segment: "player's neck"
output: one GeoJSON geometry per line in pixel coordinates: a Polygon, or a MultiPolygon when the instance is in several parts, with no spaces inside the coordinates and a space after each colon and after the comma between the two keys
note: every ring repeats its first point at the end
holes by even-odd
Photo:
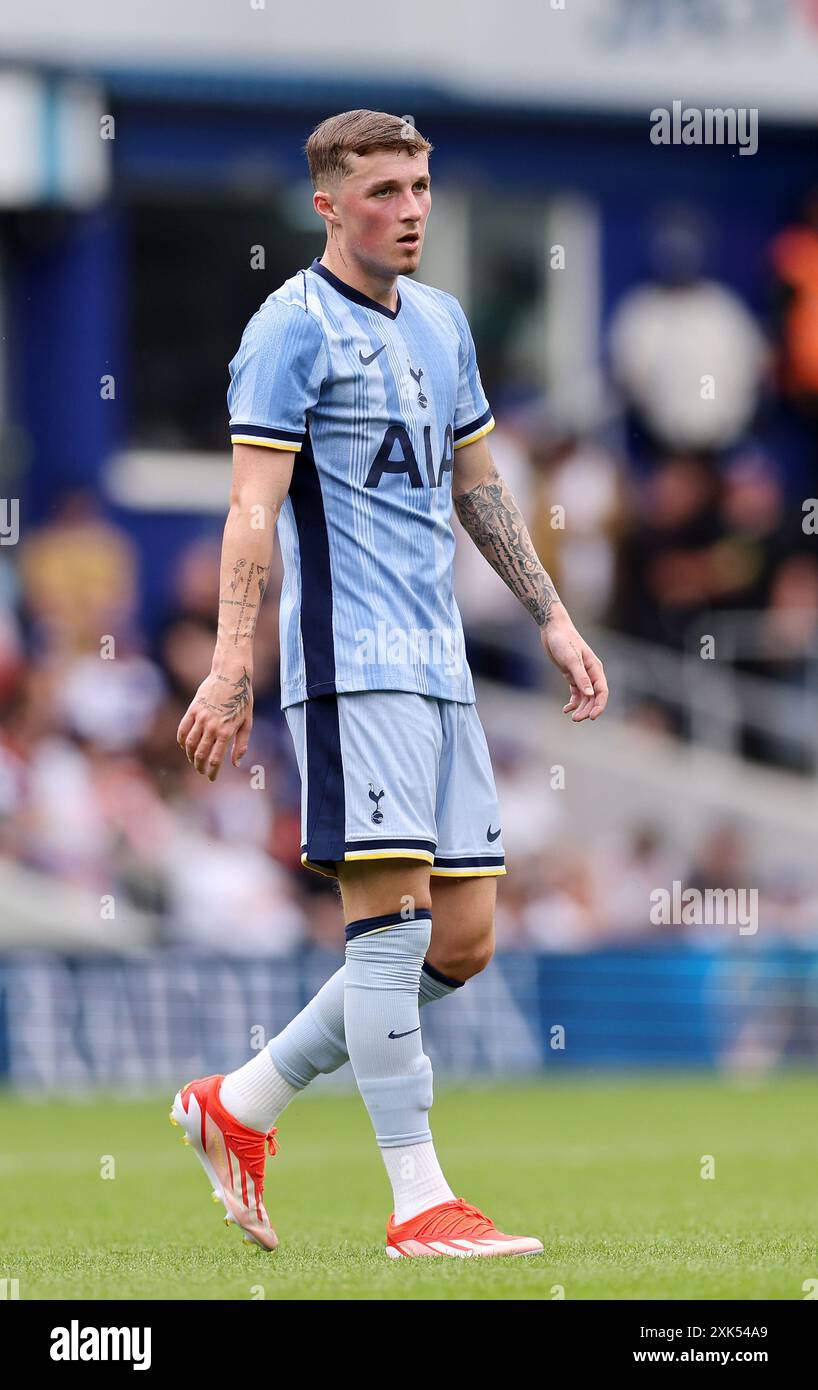
{"type": "Polygon", "coordinates": [[[328,244],[320,260],[322,265],[345,284],[358,291],[394,313],[398,306],[398,296],[396,284],[397,276],[392,276],[387,279],[369,276],[357,267],[351,259],[338,252],[336,247],[328,244]]]}

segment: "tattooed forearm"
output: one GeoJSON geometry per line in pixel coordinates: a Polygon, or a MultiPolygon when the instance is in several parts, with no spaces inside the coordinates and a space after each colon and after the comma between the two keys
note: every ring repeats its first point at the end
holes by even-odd
{"type": "Polygon", "coordinates": [[[493,465],[486,476],[477,486],[452,498],[458,518],[481,552],[507,585],[531,613],[538,625],[542,627],[548,623],[553,605],[560,601],[553,583],[536,555],[523,517],[508,487],[493,465]]]}
{"type": "Polygon", "coordinates": [[[242,558],[236,561],[228,585],[232,597],[220,599],[220,608],[225,610],[223,622],[220,614],[219,635],[235,647],[242,641],[252,641],[255,633],[259,610],[269,579],[270,565],[260,565],[242,558]]]}

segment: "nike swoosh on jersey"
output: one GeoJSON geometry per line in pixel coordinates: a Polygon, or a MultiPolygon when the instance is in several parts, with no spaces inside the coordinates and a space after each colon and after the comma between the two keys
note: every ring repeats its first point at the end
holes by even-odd
{"type": "Polygon", "coordinates": [[[490,824],[487,830],[487,840],[490,842],[495,842],[501,833],[501,828],[498,828],[496,832],[492,832],[490,824]]]}
{"type": "Polygon", "coordinates": [[[391,1039],[397,1039],[411,1034],[420,1029],[420,1025],[412,1030],[407,1030],[406,1032],[396,1033],[393,1030],[387,1035],[391,1039]]]}
{"type": "Polygon", "coordinates": [[[386,344],[382,344],[377,350],[370,355],[366,356],[361,349],[359,352],[359,357],[362,364],[369,365],[384,349],[385,351],[386,344]]]}

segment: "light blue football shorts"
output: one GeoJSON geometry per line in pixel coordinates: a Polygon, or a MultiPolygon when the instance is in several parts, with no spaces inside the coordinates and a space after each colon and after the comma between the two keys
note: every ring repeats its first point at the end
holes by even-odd
{"type": "Polygon", "coordinates": [[[453,877],[496,876],[506,873],[496,790],[485,735],[474,705],[404,691],[377,690],[314,697],[285,709],[301,775],[301,858],[304,866],[336,878],[336,862],[384,859],[414,859],[430,863],[432,875],[453,877]]]}

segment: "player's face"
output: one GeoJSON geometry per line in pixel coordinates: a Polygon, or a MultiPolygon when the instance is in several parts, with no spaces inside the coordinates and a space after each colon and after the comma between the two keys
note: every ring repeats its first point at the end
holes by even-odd
{"type": "Polygon", "coordinates": [[[342,181],[335,200],[345,247],[367,273],[385,278],[414,271],[420,262],[426,223],[431,206],[430,178],[427,153],[411,154],[407,151],[378,151],[362,156],[351,156],[352,172],[342,181]]]}

